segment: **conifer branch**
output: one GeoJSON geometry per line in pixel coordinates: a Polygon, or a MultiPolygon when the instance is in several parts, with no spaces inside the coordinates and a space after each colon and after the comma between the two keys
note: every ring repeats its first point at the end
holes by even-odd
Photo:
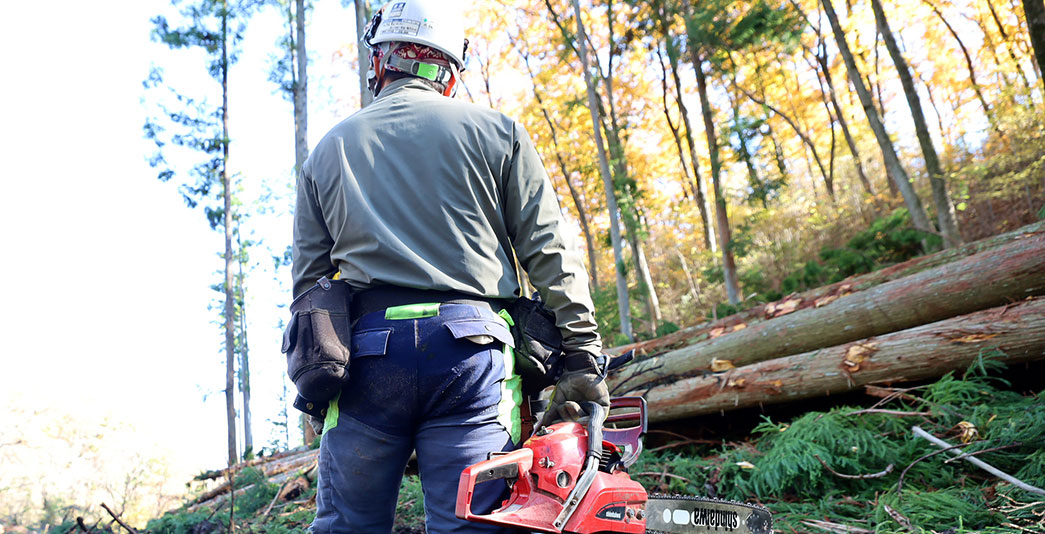
{"type": "Polygon", "coordinates": [[[834,470],[818,455],[813,455],[823,466],[826,469],[832,474],[841,478],[850,479],[869,479],[880,478],[892,472],[894,468],[893,464],[888,464],[885,469],[877,473],[858,475],[850,475],[839,473],[834,470]]]}

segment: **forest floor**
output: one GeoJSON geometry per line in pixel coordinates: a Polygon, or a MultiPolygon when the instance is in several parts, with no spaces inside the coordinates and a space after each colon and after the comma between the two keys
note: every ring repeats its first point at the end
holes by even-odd
{"type": "MultiPolygon", "coordinates": [[[[902,388],[870,387],[861,393],[817,401],[819,405],[775,409],[767,414],[757,409],[653,426],[647,438],[647,449],[629,472],[652,493],[688,494],[762,503],[774,513],[776,532],[846,534],[930,532],[951,534],[974,533],[1045,533],[1045,495],[1028,491],[988,473],[955,455],[977,458],[1031,486],[1045,488],[1045,380],[1045,364],[1039,362],[1006,369],[986,353],[964,373],[952,373],[936,381],[902,388]],[[914,433],[917,427],[950,443],[954,448],[947,452],[914,433]]],[[[279,534],[306,532],[315,512],[315,489],[308,489],[289,501],[274,504],[282,485],[269,483],[261,473],[247,468],[237,477],[237,486],[256,485],[235,500],[235,530],[254,533],[279,534]]],[[[158,534],[208,534],[229,532],[228,507],[222,503],[217,510],[175,511],[148,523],[147,532],[158,534]]],[[[424,533],[423,497],[417,475],[408,471],[400,491],[395,533],[402,534],[424,533]]]]}

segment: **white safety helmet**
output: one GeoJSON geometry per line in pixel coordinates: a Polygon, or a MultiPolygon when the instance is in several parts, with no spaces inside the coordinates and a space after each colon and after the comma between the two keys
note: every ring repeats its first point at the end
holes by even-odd
{"type": "Polygon", "coordinates": [[[401,71],[452,86],[456,85],[460,70],[464,70],[464,56],[469,42],[464,37],[463,0],[393,0],[380,8],[369,21],[364,31],[363,42],[371,51],[371,69],[368,75],[372,91],[376,93],[376,86],[383,74],[391,55],[388,43],[413,43],[429,47],[442,53],[451,61],[449,68],[411,60],[399,60],[392,70],[401,71]]]}

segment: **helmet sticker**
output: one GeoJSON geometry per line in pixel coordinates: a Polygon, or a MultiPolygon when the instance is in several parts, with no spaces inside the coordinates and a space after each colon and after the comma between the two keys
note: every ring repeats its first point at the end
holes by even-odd
{"type": "Polygon", "coordinates": [[[378,35],[389,33],[401,35],[417,35],[420,28],[420,21],[414,20],[394,19],[385,21],[379,28],[378,35]]]}
{"type": "Polygon", "coordinates": [[[397,17],[401,16],[403,10],[407,2],[398,2],[392,5],[391,10],[388,17],[397,17]]]}

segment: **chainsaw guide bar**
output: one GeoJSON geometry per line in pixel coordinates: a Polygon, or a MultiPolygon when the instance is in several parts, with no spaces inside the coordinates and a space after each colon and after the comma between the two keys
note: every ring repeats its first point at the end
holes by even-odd
{"type": "Polygon", "coordinates": [[[772,534],[772,517],[770,511],[763,506],[741,502],[681,495],[650,494],[646,506],[646,534],[695,534],[718,533],[761,534],[772,534]]]}

